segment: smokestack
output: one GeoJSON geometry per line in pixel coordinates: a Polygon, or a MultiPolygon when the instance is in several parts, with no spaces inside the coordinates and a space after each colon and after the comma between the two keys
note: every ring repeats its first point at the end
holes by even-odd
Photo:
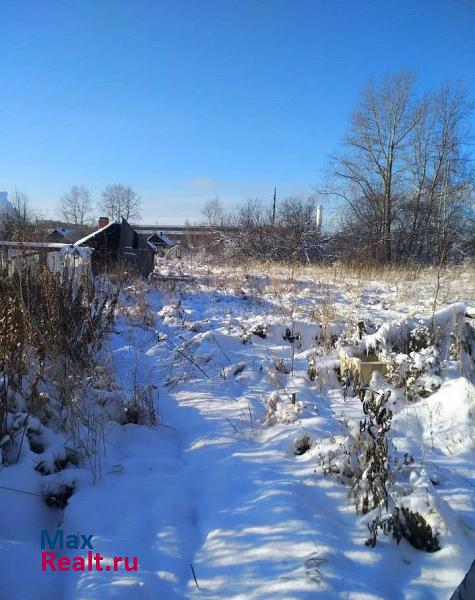
{"type": "Polygon", "coordinates": [[[322,224],[322,213],[323,209],[322,205],[317,205],[316,210],[316,228],[319,230],[321,230],[322,224]]]}
{"type": "Polygon", "coordinates": [[[98,220],[98,229],[100,229],[108,225],[109,223],[109,219],[110,218],[101,216],[98,220]]]}

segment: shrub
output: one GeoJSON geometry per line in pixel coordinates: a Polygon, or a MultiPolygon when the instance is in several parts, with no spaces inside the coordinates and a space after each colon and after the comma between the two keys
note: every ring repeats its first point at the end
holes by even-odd
{"type": "Polygon", "coordinates": [[[392,534],[398,545],[402,538],[406,539],[414,548],[432,553],[441,549],[437,535],[433,533],[432,529],[423,516],[419,512],[414,512],[404,506],[395,508],[392,515],[388,515],[384,518],[377,517],[368,526],[370,532],[370,536],[365,544],[373,548],[376,545],[379,529],[386,535],[392,534]]]}
{"type": "Polygon", "coordinates": [[[385,406],[390,395],[390,389],[380,394],[370,390],[368,399],[364,399],[362,404],[365,417],[360,423],[360,431],[356,437],[350,452],[353,474],[351,495],[355,502],[356,511],[365,514],[374,508],[388,505],[388,496],[387,485],[390,477],[389,470],[388,447],[386,435],[390,428],[392,412],[385,406]]]}

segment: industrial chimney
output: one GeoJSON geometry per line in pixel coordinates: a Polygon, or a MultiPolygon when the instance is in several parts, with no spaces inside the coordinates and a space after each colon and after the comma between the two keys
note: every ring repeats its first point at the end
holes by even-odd
{"type": "Polygon", "coordinates": [[[322,205],[317,205],[316,210],[316,229],[320,231],[322,227],[322,213],[323,209],[322,205]]]}

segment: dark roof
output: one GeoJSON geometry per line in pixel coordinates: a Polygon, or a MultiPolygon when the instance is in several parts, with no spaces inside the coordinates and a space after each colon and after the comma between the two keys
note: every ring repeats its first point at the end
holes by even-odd
{"type": "Polygon", "coordinates": [[[98,235],[113,227],[114,226],[120,226],[120,224],[114,221],[99,229],[91,233],[77,241],[76,241],[74,245],[81,245],[92,239],[98,235]]]}

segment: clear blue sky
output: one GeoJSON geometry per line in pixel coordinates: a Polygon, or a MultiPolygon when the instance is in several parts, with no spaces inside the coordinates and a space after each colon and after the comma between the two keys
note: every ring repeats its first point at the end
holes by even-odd
{"type": "Polygon", "coordinates": [[[132,185],[143,198],[142,221],[166,223],[198,220],[205,200],[218,195],[229,208],[245,197],[270,198],[275,184],[280,195],[309,192],[323,179],[327,155],[337,148],[362,86],[371,78],[407,68],[415,70],[421,88],[434,86],[448,79],[462,79],[475,96],[475,0],[465,0],[77,0],[0,0],[0,189],[19,188],[29,194],[33,207],[47,216],[54,216],[58,199],[72,184],[86,184],[98,199],[103,186],[120,181],[132,185]]]}

